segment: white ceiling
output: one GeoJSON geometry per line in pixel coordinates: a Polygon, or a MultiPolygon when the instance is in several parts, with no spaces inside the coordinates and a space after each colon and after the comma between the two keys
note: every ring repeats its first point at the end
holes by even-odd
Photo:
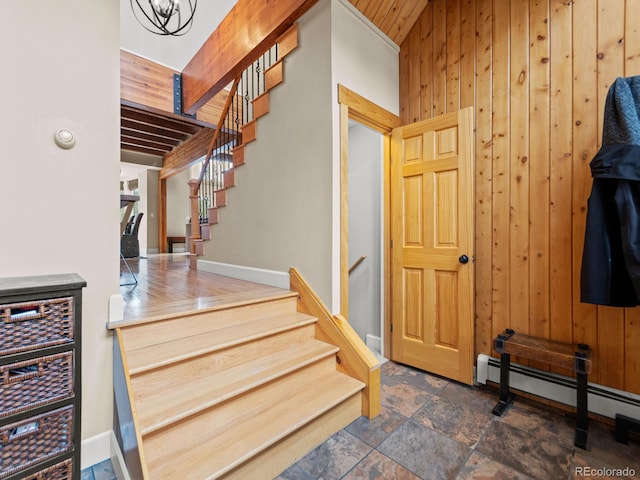
{"type": "MultiPolygon", "coordinates": [[[[235,0],[198,0],[194,20],[191,30],[187,34],[178,37],[154,35],[146,30],[138,22],[133,14],[131,3],[135,4],[135,0],[120,0],[120,28],[121,48],[138,55],[179,71],[183,70],[188,62],[231,9],[236,2],[235,0]]],[[[138,0],[142,3],[149,0],[138,0]]]]}

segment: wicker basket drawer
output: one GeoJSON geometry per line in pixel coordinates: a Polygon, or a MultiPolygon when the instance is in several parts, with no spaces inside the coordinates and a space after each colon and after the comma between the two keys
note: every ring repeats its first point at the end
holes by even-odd
{"type": "Polygon", "coordinates": [[[43,470],[25,478],[25,480],[72,480],[72,460],[70,459],[43,470]]]}
{"type": "Polygon", "coordinates": [[[74,333],[73,329],[74,319],[73,297],[61,298],[0,305],[0,355],[6,355],[66,343],[73,341],[74,333]]]}
{"type": "Polygon", "coordinates": [[[42,406],[58,400],[67,398],[73,394],[73,352],[69,351],[60,354],[32,359],[0,366],[0,419],[38,406],[42,406]]]}
{"type": "Polygon", "coordinates": [[[73,429],[73,406],[69,406],[0,427],[0,478],[4,478],[59,454],[71,451],[73,447],[72,435],[73,429]]]}

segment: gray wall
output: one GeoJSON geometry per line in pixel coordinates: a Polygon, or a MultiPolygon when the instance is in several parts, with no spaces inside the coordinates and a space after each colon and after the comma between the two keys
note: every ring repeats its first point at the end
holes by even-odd
{"type": "Polygon", "coordinates": [[[82,440],[110,432],[112,423],[112,337],[106,328],[110,295],[119,293],[119,15],[117,2],[70,0],[47,2],[36,0],[22,0],[18,2],[2,2],[3,25],[0,31],[0,64],[3,73],[0,77],[0,170],[0,224],[2,228],[0,255],[0,275],[4,277],[76,272],[87,281],[83,302],[82,363],[82,440]],[[58,128],[72,129],[78,139],[75,148],[63,151],[54,144],[53,135],[58,128]]]}
{"type": "Polygon", "coordinates": [[[190,177],[190,171],[186,170],[167,179],[167,236],[185,236],[187,218],[191,217],[190,206],[190,190],[188,184],[190,177]]]}
{"type": "Polygon", "coordinates": [[[366,340],[366,334],[381,337],[381,260],[382,250],[381,246],[382,224],[382,138],[380,134],[361,125],[357,124],[349,128],[349,266],[353,264],[362,254],[368,257],[349,275],[349,321],[362,339],[366,340]]]}
{"type": "Polygon", "coordinates": [[[270,113],[258,121],[257,141],[246,146],[246,165],[236,170],[236,186],[228,191],[228,206],[220,211],[220,224],[213,227],[213,242],[206,242],[204,260],[285,272],[292,266],[298,268],[333,312],[339,310],[340,197],[339,106],[337,102],[337,88],[338,82],[397,113],[398,105],[398,48],[377,31],[345,0],[321,0],[299,20],[299,48],[285,59],[284,82],[272,91],[270,113]]]}
{"type": "Polygon", "coordinates": [[[270,113],[258,121],[257,140],[246,147],[246,165],[236,169],[236,186],[228,191],[228,206],[220,210],[220,224],[213,228],[213,241],[205,244],[205,260],[286,272],[292,266],[298,268],[325,301],[330,301],[331,281],[331,221],[332,164],[331,83],[330,2],[321,1],[299,20],[300,45],[285,61],[285,81],[271,92],[270,113]]]}
{"type": "Polygon", "coordinates": [[[144,222],[145,228],[140,230],[140,235],[139,239],[142,256],[148,253],[158,253],[158,181],[159,175],[157,170],[148,169],[140,173],[139,178],[140,191],[141,195],[140,204],[140,211],[144,212],[144,222]]]}

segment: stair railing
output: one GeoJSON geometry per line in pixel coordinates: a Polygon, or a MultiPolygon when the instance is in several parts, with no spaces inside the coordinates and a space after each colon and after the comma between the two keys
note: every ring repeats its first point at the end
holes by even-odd
{"type": "Polygon", "coordinates": [[[200,226],[209,222],[209,210],[218,206],[217,192],[225,188],[225,177],[233,168],[233,149],[242,144],[242,127],[253,120],[253,100],[266,92],[265,71],[279,60],[277,43],[259,57],[234,80],[221,113],[220,118],[206,154],[199,177],[189,181],[191,210],[191,253],[196,253],[196,246],[194,240],[201,239],[200,226]]]}

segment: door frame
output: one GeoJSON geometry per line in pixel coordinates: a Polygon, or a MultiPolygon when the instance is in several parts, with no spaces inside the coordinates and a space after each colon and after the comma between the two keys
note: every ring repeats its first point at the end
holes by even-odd
{"type": "Polygon", "coordinates": [[[400,117],[377,105],[338,83],[338,101],[340,108],[340,312],[348,321],[349,301],[349,271],[348,259],[349,231],[348,170],[349,120],[354,120],[382,134],[383,140],[383,242],[382,250],[384,257],[383,273],[384,287],[383,337],[385,354],[389,356],[391,349],[391,292],[390,285],[391,263],[390,196],[390,169],[391,131],[401,125],[400,117]]]}

